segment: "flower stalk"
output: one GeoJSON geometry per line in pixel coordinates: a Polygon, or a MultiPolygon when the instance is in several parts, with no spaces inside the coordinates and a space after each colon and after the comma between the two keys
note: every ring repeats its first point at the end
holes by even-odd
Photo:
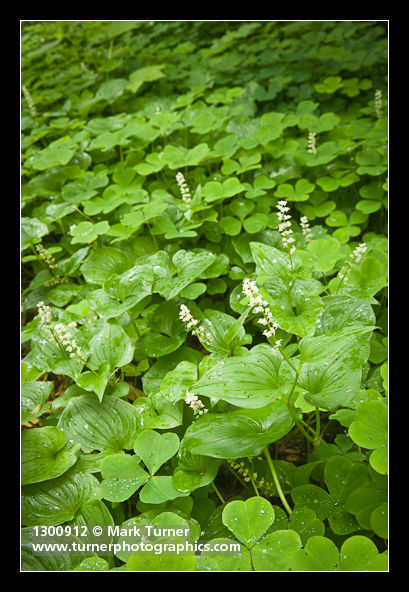
{"type": "Polygon", "coordinates": [[[367,249],[366,243],[360,243],[353,251],[347,261],[345,266],[339,271],[337,275],[340,280],[339,284],[335,293],[336,294],[339,290],[341,288],[342,284],[347,282],[349,274],[353,266],[354,266],[360,262],[367,249]]]}
{"type": "Polygon", "coordinates": [[[277,474],[267,446],[264,449],[264,454],[266,458],[268,464],[279,496],[282,502],[284,507],[289,515],[293,512],[287,501],[281,488],[277,474]]]}

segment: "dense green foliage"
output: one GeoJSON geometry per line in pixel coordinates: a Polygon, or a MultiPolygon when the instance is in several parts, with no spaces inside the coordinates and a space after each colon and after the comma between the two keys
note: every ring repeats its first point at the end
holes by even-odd
{"type": "Polygon", "coordinates": [[[22,570],[238,571],[387,571],[388,504],[387,281],[388,49],[385,22],[331,21],[192,21],[53,21],[25,24],[22,30],[21,169],[22,328],[21,429],[22,570]],[[195,556],[97,556],[38,556],[31,551],[32,526],[141,524],[190,526],[191,540],[241,542],[241,555],[203,554],[195,556]]]}

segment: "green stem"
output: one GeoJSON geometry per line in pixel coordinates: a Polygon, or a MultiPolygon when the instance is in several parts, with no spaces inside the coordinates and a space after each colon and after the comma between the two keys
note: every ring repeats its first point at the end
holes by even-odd
{"type": "Polygon", "coordinates": [[[314,446],[315,442],[314,440],[303,427],[294,414],[292,409],[290,405],[288,403],[288,409],[293,420],[295,424],[299,430],[305,437],[308,441],[309,440],[314,446]]]}
{"type": "Polygon", "coordinates": [[[319,439],[319,437],[316,431],[305,421],[301,419],[299,421],[306,429],[310,431],[312,435],[315,439],[319,439]]]}
{"type": "Polygon", "coordinates": [[[294,267],[290,251],[289,253],[289,257],[290,261],[291,269],[294,270],[294,267]]]}
{"type": "Polygon", "coordinates": [[[340,281],[337,288],[334,293],[335,296],[338,292],[340,288],[341,287],[344,280],[344,275],[341,280],[340,278],[340,281]]]}
{"type": "Polygon", "coordinates": [[[251,473],[250,480],[252,484],[254,490],[257,496],[261,496],[260,495],[256,486],[255,482],[253,478],[253,465],[251,457],[248,457],[251,467],[251,473]]]}
{"type": "Polygon", "coordinates": [[[318,447],[320,443],[320,414],[319,407],[316,407],[315,411],[316,417],[316,423],[315,427],[316,435],[314,442],[315,440],[315,446],[318,447]]]}
{"type": "Polygon", "coordinates": [[[222,504],[224,504],[226,503],[222,496],[220,492],[213,481],[211,484],[216,494],[220,500],[222,504]]]}
{"type": "Polygon", "coordinates": [[[289,412],[294,422],[297,427],[303,434],[307,440],[311,441],[314,445],[314,440],[303,427],[295,415],[292,408],[291,403],[291,399],[295,389],[301,369],[302,363],[301,361],[298,368],[296,371],[295,379],[287,399],[285,399],[289,412]]]}
{"type": "Polygon", "coordinates": [[[86,218],[93,223],[94,223],[93,219],[86,214],[82,211],[76,206],[74,206],[75,210],[81,215],[86,218]]]}
{"type": "Polygon", "coordinates": [[[290,293],[293,286],[294,286],[295,280],[291,283],[291,286],[289,287],[287,287],[287,296],[289,304],[291,309],[294,310],[294,309],[291,298],[290,293]]]}
{"type": "Polygon", "coordinates": [[[276,471],[267,446],[264,449],[264,453],[266,457],[277,491],[280,498],[286,510],[289,515],[293,512],[287,501],[281,488],[276,471]]]}
{"type": "MultiPolygon", "coordinates": [[[[295,370],[295,378],[292,386],[287,399],[286,400],[287,405],[290,405],[292,396],[296,387],[301,368],[302,364],[302,362],[300,361],[298,369],[295,370]]],[[[293,365],[293,369],[295,369],[293,365]]]]}
{"type": "Polygon", "coordinates": [[[330,425],[330,422],[328,422],[323,428],[320,435],[320,440],[323,441],[323,436],[326,430],[330,425]]]}
{"type": "Polygon", "coordinates": [[[283,350],[280,349],[280,351],[286,361],[295,372],[297,373],[297,369],[296,368],[290,360],[290,358],[285,354],[283,350]]]}
{"type": "Polygon", "coordinates": [[[251,482],[255,492],[257,496],[261,496],[260,495],[254,481],[252,477],[250,477],[251,482]]]}

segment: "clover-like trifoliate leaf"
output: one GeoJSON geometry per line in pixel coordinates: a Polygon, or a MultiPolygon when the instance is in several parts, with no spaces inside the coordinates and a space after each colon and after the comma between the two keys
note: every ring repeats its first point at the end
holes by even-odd
{"type": "Polygon", "coordinates": [[[288,530],[277,530],[264,536],[251,550],[252,563],[256,571],[288,571],[290,567],[293,556],[301,548],[301,540],[299,534],[294,530],[289,528],[288,530]]]}
{"type": "Polygon", "coordinates": [[[178,498],[188,496],[190,492],[187,491],[183,492],[177,489],[174,485],[172,480],[172,476],[164,475],[156,476],[151,477],[140,492],[139,497],[142,502],[149,504],[158,504],[178,498]]]}
{"type": "Polygon", "coordinates": [[[160,434],[152,430],[145,430],[139,433],[134,443],[134,451],[143,461],[152,477],[164,463],[175,455],[179,448],[180,443],[177,434],[171,433],[160,434]]]}
{"type": "Polygon", "coordinates": [[[284,198],[289,201],[297,201],[295,202],[305,201],[309,199],[310,194],[314,189],[315,185],[311,183],[306,179],[301,179],[296,182],[295,187],[291,185],[286,183],[279,185],[277,189],[274,194],[277,198],[284,198]]]}
{"type": "Polygon", "coordinates": [[[339,550],[333,541],[323,536],[314,536],[309,539],[305,547],[297,551],[294,555],[291,562],[291,570],[296,571],[388,571],[388,561],[386,553],[379,553],[375,543],[366,536],[356,535],[346,539],[339,550]]]}
{"type": "Polygon", "coordinates": [[[104,458],[101,463],[101,473],[102,477],[101,488],[101,494],[104,499],[114,502],[121,502],[126,500],[134,494],[136,490],[148,481],[149,475],[140,465],[140,460],[138,456],[126,454],[112,454],[104,458]]]}
{"type": "Polygon", "coordinates": [[[294,509],[290,516],[289,523],[289,529],[293,530],[299,534],[299,535],[304,546],[310,537],[314,536],[323,536],[325,532],[325,526],[323,522],[318,519],[314,511],[309,507],[301,507],[297,509],[294,509]]]}
{"type": "Polygon", "coordinates": [[[359,525],[354,515],[347,511],[344,506],[347,499],[352,490],[365,486],[369,481],[367,466],[359,462],[354,462],[338,454],[326,462],[324,473],[325,481],[329,492],[314,484],[301,485],[293,488],[291,495],[296,508],[307,507],[314,511],[318,519],[322,521],[328,519],[329,525],[332,531],[337,534],[348,534],[359,530],[359,525]]]}
{"type": "Polygon", "coordinates": [[[370,465],[378,472],[382,474],[386,474],[388,470],[388,407],[383,401],[369,400],[359,404],[356,411],[355,418],[349,428],[349,433],[353,441],[361,447],[373,450],[369,458],[370,465]]]}

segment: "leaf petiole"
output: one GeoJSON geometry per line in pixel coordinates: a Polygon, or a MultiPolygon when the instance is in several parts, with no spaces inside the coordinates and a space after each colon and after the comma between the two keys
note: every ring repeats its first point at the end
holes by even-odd
{"type": "Polygon", "coordinates": [[[284,507],[289,515],[293,512],[287,501],[281,488],[276,471],[267,446],[266,446],[263,451],[270,469],[277,491],[280,498],[282,502],[284,507]]]}

